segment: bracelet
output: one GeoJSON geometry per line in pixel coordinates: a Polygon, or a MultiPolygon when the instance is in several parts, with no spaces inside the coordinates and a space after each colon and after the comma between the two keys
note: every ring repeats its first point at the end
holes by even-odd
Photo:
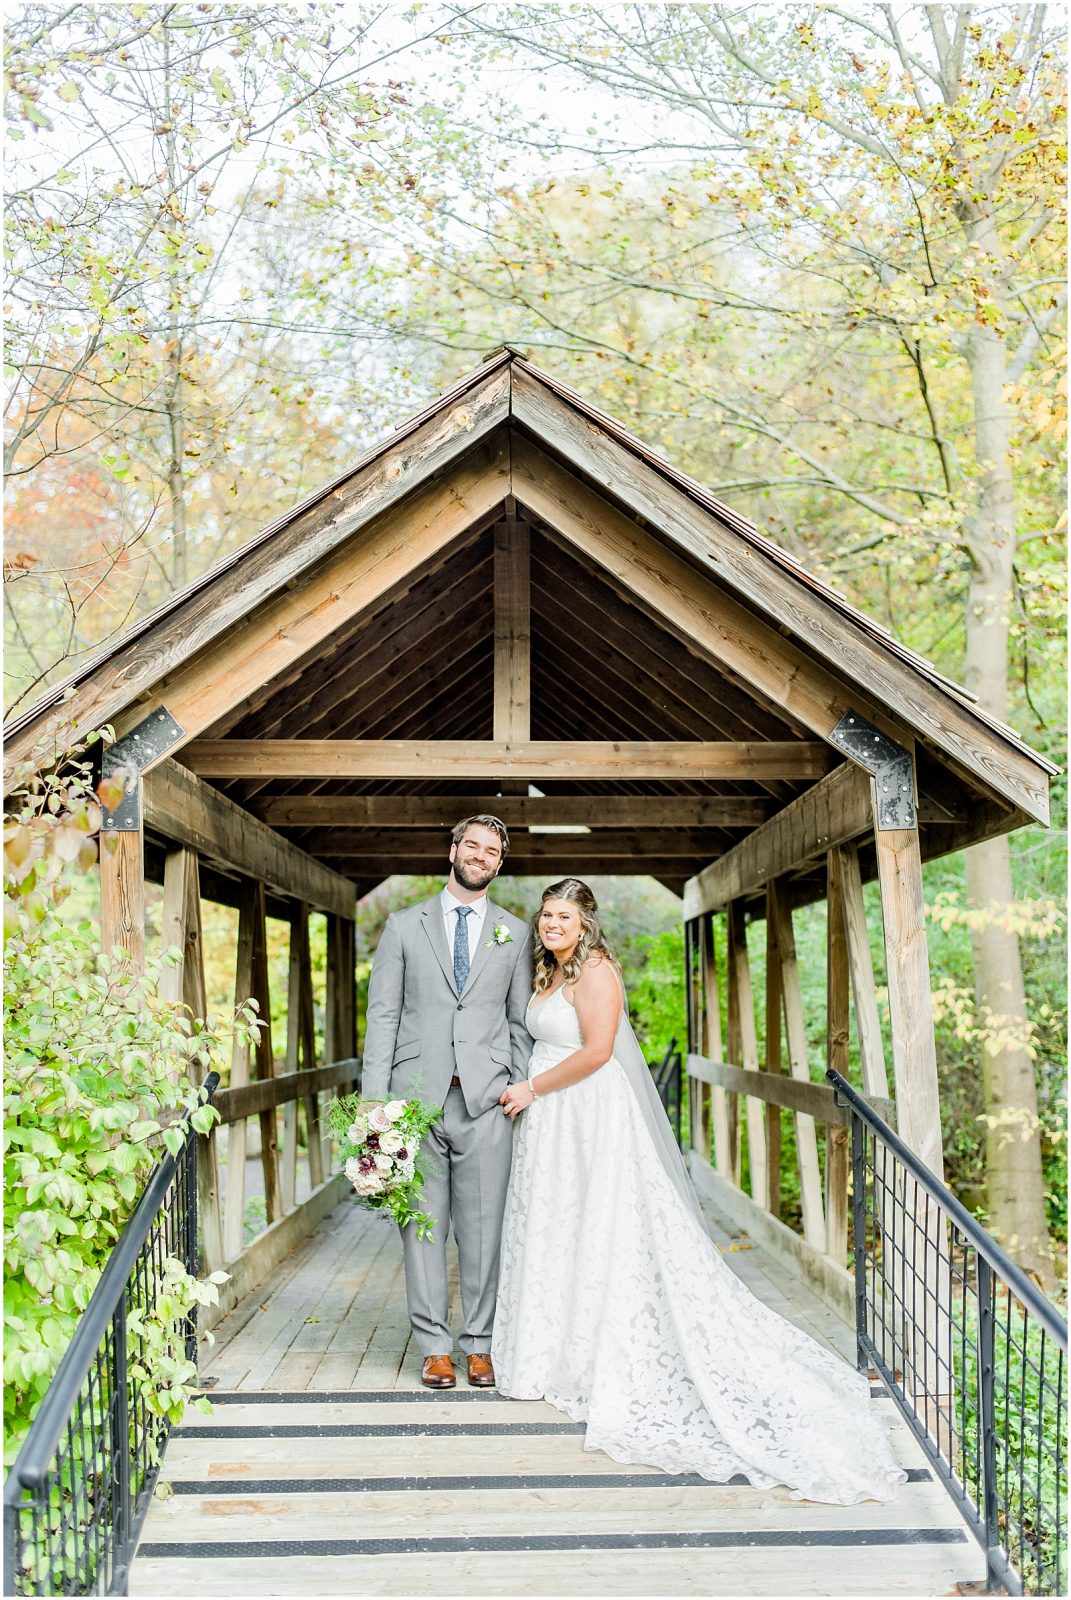
{"type": "Polygon", "coordinates": [[[537,1098],[535,1087],[531,1075],[529,1075],[527,1082],[532,1094],[533,1098],[537,1098]]]}

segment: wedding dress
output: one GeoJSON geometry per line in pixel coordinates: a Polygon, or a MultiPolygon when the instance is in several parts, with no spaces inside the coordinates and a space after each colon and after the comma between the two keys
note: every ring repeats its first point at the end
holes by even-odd
{"type": "MultiPolygon", "coordinates": [[[[544,1398],[586,1426],[585,1446],[616,1459],[724,1482],[740,1473],[758,1488],[787,1484],[797,1498],[849,1505],[864,1499],[891,1500],[907,1476],[893,1456],[884,1421],[874,1413],[866,1379],[754,1297],[722,1259],[660,1156],[645,1113],[620,1058],[623,1032],[638,1051],[625,1015],[611,1060],[574,1085],[538,1098],[520,1117],[504,1219],[499,1287],[492,1350],[499,1392],[517,1399],[544,1398]]],[[[529,1005],[527,1025],[536,1042],[530,1069],[533,1078],[570,1056],[582,1043],[577,1013],[562,988],[529,1005]]]]}

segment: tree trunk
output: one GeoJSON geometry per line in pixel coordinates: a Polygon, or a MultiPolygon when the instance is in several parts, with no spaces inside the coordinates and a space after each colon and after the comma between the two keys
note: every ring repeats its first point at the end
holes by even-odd
{"type": "MultiPolygon", "coordinates": [[[[1013,899],[1008,839],[1002,836],[966,851],[969,905],[992,910],[992,919],[972,934],[976,1007],[980,1024],[993,1023],[1010,1038],[994,1054],[983,1047],[983,1082],[987,1120],[986,1154],[987,1201],[992,1229],[1015,1260],[1047,1285],[1053,1283],[1053,1259],[1047,1232],[1034,1066],[1026,1048],[1026,1003],[1018,936],[997,925],[1002,911],[1013,899]]],[[[971,572],[966,621],[966,683],[985,710],[1004,721],[1007,709],[1009,632],[1013,598],[1015,519],[1010,453],[1010,419],[1003,397],[1006,363],[1003,335],[994,328],[977,326],[968,351],[975,415],[975,457],[979,473],[977,508],[970,529],[971,572]]]]}

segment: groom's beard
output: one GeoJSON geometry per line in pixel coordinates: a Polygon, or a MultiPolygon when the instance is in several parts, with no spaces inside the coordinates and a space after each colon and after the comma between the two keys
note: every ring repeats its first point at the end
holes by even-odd
{"type": "Polygon", "coordinates": [[[456,861],[453,864],[453,873],[455,878],[462,887],[473,892],[478,892],[486,889],[493,880],[497,873],[497,869],[486,872],[473,867],[467,867],[456,861]]]}

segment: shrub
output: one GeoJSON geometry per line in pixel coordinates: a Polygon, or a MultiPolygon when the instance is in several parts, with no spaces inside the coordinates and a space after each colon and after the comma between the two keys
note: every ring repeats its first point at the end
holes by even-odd
{"type": "MultiPolygon", "coordinates": [[[[5,826],[5,1247],[4,1355],[6,1460],[13,1459],[138,1195],[165,1148],[177,1153],[184,1137],[179,1122],[186,1112],[201,1133],[218,1117],[190,1080],[196,1060],[206,1065],[228,1048],[235,1030],[256,1028],[251,1012],[241,1012],[233,1024],[213,1027],[159,996],[162,966],[179,958],[175,952],[135,973],[119,951],[101,953],[93,924],[65,922],[58,911],[77,876],[95,868],[101,795],[93,790],[87,764],[71,760],[59,774],[25,774],[5,826]]],[[[145,1345],[145,1371],[133,1375],[159,1415],[178,1420],[197,1374],[183,1356],[184,1321],[194,1303],[214,1300],[219,1291],[190,1277],[177,1261],[163,1263],[156,1317],[165,1319],[145,1345]]]]}

